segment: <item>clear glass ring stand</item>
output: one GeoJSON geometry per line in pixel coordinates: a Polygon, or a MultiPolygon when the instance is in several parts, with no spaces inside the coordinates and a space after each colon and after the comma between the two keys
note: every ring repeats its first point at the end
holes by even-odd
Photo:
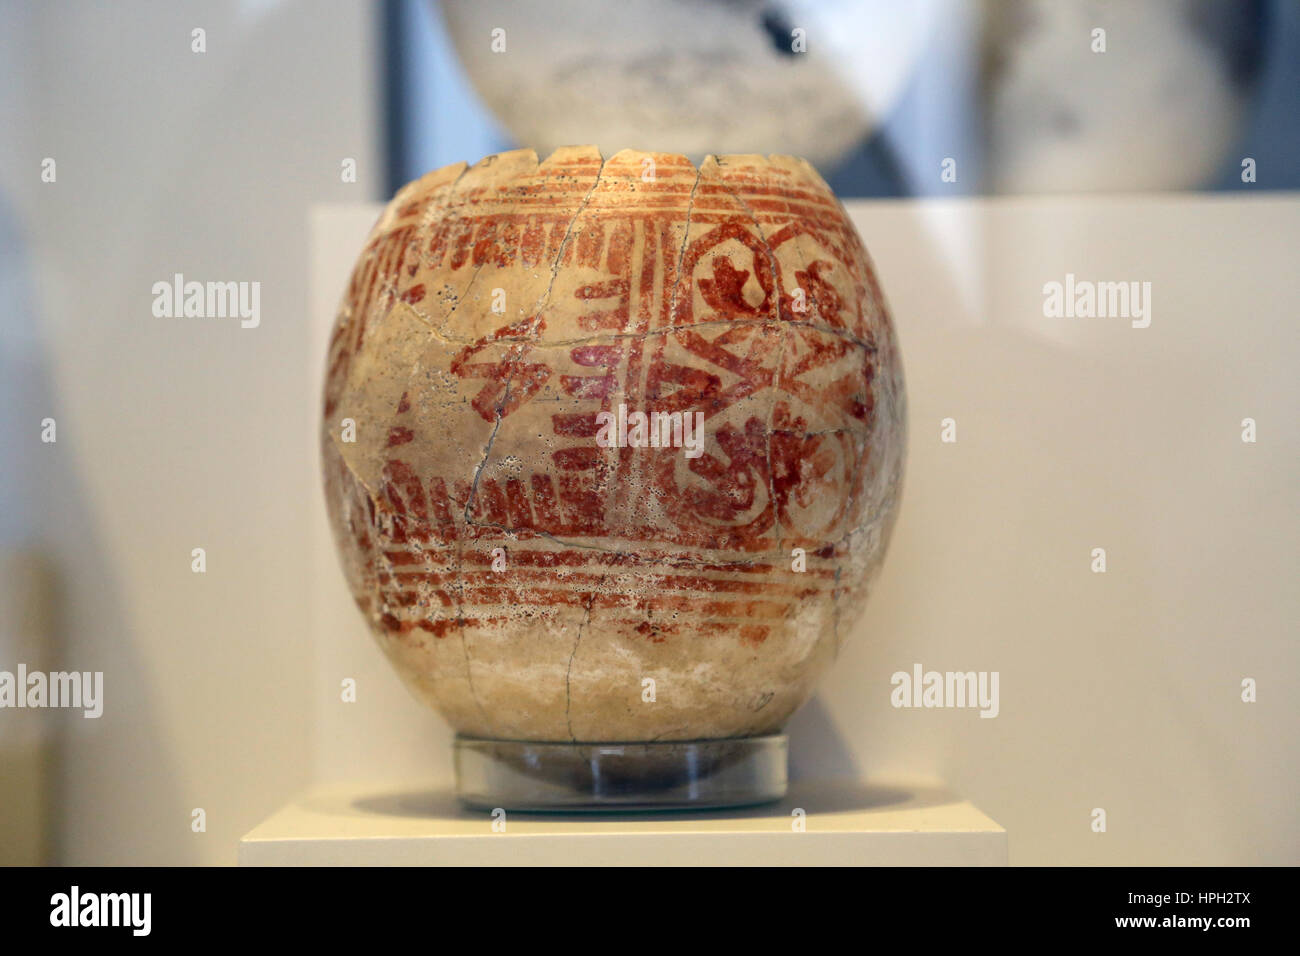
{"type": "Polygon", "coordinates": [[[686,741],[605,743],[498,740],[456,736],[454,751],[458,799],[468,807],[489,810],[544,811],[661,810],[742,807],[775,801],[786,795],[788,738],[783,733],[757,737],[686,741]]]}

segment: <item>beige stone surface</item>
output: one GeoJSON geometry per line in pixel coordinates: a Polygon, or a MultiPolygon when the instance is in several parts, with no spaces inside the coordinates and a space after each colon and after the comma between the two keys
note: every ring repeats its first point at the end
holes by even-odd
{"type": "Polygon", "coordinates": [[[593,147],[561,149],[542,162],[528,149],[435,171],[401,189],[372,231],[344,296],[329,353],[321,432],[326,496],[348,582],[381,647],[412,690],[464,734],[540,740],[676,740],[757,734],[779,729],[833,661],[884,555],[899,494],[905,441],[902,373],[894,332],[866,251],[841,206],[811,166],[793,157],[711,156],[698,168],[679,155],[623,151],[605,160],[593,147]],[[634,422],[636,413],[703,420],[701,448],[642,446],[634,422]],[[621,408],[632,420],[629,442],[610,444],[599,414],[621,408]]]}

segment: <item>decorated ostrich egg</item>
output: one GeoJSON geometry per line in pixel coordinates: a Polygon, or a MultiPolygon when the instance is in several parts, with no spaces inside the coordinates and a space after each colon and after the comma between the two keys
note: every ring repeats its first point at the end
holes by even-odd
{"type": "Polygon", "coordinates": [[[895,332],[868,254],[840,204],[808,162],[788,156],[709,156],[698,168],[681,155],[624,151],[607,158],[588,147],[559,149],[543,162],[526,149],[438,170],[404,187],[382,213],[360,256],[343,299],[329,349],[321,435],[328,508],[351,592],[381,647],[408,686],[467,737],[520,741],[687,741],[762,735],[778,730],[806,699],[852,629],[890,538],[904,461],[904,389],[895,332]]]}

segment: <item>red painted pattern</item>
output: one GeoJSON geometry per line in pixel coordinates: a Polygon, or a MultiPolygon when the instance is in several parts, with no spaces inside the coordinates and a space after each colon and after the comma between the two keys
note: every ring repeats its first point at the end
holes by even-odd
{"type": "Polygon", "coordinates": [[[343,468],[338,479],[357,505],[352,533],[378,591],[381,625],[396,636],[417,631],[437,637],[497,620],[489,611],[508,605],[597,610],[651,641],[732,628],[746,643],[758,643],[802,599],[840,596],[839,571],[849,531],[861,521],[859,494],[872,466],[866,438],[873,426],[878,330],[886,319],[879,289],[855,232],[829,193],[765,182],[699,182],[679,178],[614,207],[591,203],[575,221],[574,209],[592,194],[597,165],[550,169],[551,181],[524,184],[504,204],[497,188],[485,187],[453,198],[428,194],[408,204],[368,245],[352,278],[330,352],[325,405],[326,420],[336,412],[352,361],[365,344],[367,325],[398,302],[429,305],[429,274],[524,266],[597,269],[602,277],[579,287],[569,302],[546,303],[538,313],[503,325],[457,350],[448,364],[480,418],[501,428],[549,387],[572,399],[549,417],[556,448],[517,479],[417,473],[402,452],[422,440],[408,394],[403,394],[389,428],[381,483],[373,499],[343,468]],[[704,455],[687,462],[679,449],[603,448],[596,444],[597,415],[620,402],[644,412],[703,413],[707,443],[704,455]],[[571,346],[561,366],[540,343],[560,309],[593,339],[571,346]],[[807,528],[803,512],[827,496],[840,503],[829,520],[807,528]],[[788,556],[794,546],[809,550],[807,573],[791,574],[788,556]],[[509,575],[489,571],[493,546],[509,550],[509,575]],[[646,499],[671,502],[670,521],[650,520],[646,499]],[[804,409],[817,409],[838,427],[811,427],[804,409]],[[430,202],[446,204],[442,216],[430,216],[430,202]],[[800,311],[793,289],[803,290],[807,309],[800,311]],[[868,278],[846,289],[844,275],[868,278]],[[804,249],[818,249],[819,257],[803,262],[804,249]],[[640,585],[618,587],[619,574],[640,585]]]}

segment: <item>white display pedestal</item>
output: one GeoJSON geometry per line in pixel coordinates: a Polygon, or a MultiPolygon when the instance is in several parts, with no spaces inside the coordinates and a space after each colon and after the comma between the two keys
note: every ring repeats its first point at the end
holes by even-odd
{"type": "Polygon", "coordinates": [[[494,824],[493,815],[462,809],[448,790],[410,785],[349,784],[319,787],[275,813],[240,840],[240,865],[955,865],[1006,865],[1007,831],[968,802],[933,787],[842,784],[823,786],[797,783],[781,803],[746,810],[602,814],[506,814],[494,824]]]}

